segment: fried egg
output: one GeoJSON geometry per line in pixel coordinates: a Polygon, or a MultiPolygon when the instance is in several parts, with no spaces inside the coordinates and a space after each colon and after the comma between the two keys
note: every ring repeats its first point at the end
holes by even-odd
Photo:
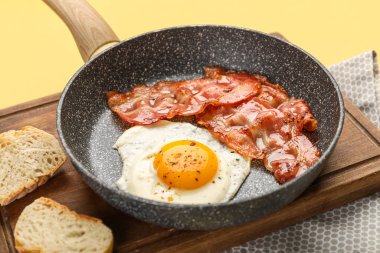
{"type": "Polygon", "coordinates": [[[189,123],[170,122],[163,120],[148,126],[134,126],[125,131],[119,138],[114,146],[118,151],[123,162],[122,177],[115,183],[119,189],[134,195],[144,198],[158,201],[187,204],[214,203],[225,202],[233,198],[250,171],[250,159],[245,158],[226,147],[216,139],[205,129],[197,127],[189,123]]]}

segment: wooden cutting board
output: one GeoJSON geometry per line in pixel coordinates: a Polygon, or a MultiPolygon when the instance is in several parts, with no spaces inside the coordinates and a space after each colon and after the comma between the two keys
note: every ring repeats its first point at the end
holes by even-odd
{"type": "MultiPolygon", "coordinates": [[[[61,203],[78,212],[100,218],[112,229],[115,237],[115,251],[123,252],[217,252],[303,220],[317,214],[339,206],[380,190],[380,132],[349,100],[345,98],[346,116],[343,132],[336,148],[321,175],[304,194],[291,204],[274,213],[255,221],[234,227],[212,231],[179,231],[175,229],[158,227],[135,219],[128,215],[124,214],[110,206],[94,193],[82,180],[69,160],[64,164],[61,172],[35,191],[5,207],[0,207],[0,252],[15,252],[13,235],[13,231],[17,218],[24,207],[40,196],[49,197],[61,203]]],[[[57,136],[55,118],[55,113],[59,94],[57,94],[0,111],[0,132],[12,129],[18,129],[26,125],[33,125],[57,136]]]]}

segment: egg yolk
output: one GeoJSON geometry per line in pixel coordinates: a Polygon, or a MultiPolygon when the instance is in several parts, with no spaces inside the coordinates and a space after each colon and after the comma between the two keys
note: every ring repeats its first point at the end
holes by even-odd
{"type": "Polygon", "coordinates": [[[171,142],[162,147],[158,154],[156,154],[153,165],[157,172],[158,177],[166,184],[171,187],[182,189],[195,189],[200,187],[211,181],[217,172],[218,166],[218,160],[214,152],[208,147],[198,142],[189,140],[181,140],[179,141],[171,142]]]}

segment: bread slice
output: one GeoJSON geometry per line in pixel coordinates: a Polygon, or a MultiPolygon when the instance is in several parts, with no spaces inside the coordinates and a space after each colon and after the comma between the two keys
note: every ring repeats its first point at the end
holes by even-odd
{"type": "Polygon", "coordinates": [[[70,210],[66,207],[48,198],[41,197],[26,207],[20,215],[16,224],[14,233],[16,248],[19,252],[63,252],[67,253],[82,252],[97,252],[104,253],[112,252],[113,244],[113,238],[112,231],[98,219],[83,215],[79,215],[75,212],[70,210]]]}
{"type": "Polygon", "coordinates": [[[57,140],[54,136],[34,127],[27,126],[19,130],[11,130],[0,134],[0,206],[6,205],[18,198],[22,197],[47,181],[50,177],[54,175],[59,167],[63,164],[66,159],[65,155],[57,140]]]}

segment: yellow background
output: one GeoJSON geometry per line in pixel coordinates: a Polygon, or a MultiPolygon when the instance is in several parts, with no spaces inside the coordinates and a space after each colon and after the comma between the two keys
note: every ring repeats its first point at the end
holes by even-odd
{"type": "MultiPolygon", "coordinates": [[[[125,39],[155,29],[179,25],[196,24],[221,24],[245,27],[266,32],[279,31],[295,44],[305,49],[326,65],[334,63],[371,49],[380,50],[380,11],[380,1],[321,0],[317,1],[305,0],[252,1],[226,0],[193,0],[189,1],[171,0],[88,0],[107,21],[121,39],[125,39]]],[[[61,20],[40,0],[0,0],[0,108],[6,107],[61,91],[71,76],[81,66],[82,61],[70,33],[61,20]]]]}

